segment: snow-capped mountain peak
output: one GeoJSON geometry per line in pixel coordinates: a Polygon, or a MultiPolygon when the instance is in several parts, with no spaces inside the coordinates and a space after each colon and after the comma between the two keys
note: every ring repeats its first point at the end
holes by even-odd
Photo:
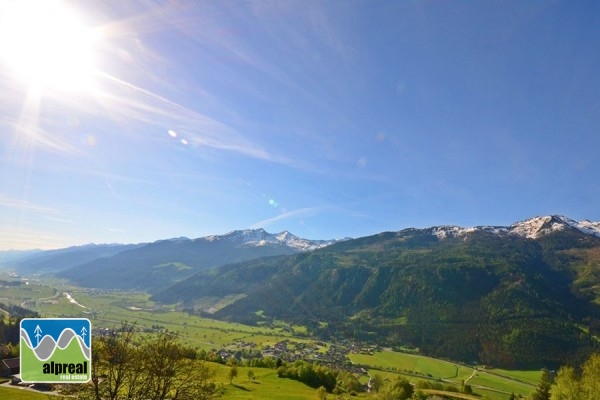
{"type": "Polygon", "coordinates": [[[515,223],[509,227],[509,233],[528,238],[535,239],[555,231],[559,231],[564,229],[571,224],[565,223],[566,218],[558,216],[539,216],[515,223]]]}
{"type": "Polygon", "coordinates": [[[554,215],[550,216],[544,216],[531,218],[524,221],[518,222],[510,226],[509,231],[512,234],[534,239],[541,237],[553,232],[571,228],[579,231],[583,233],[600,237],[600,222],[592,222],[587,220],[579,222],[561,215],[554,215]]]}
{"type": "Polygon", "coordinates": [[[579,222],[564,216],[558,215],[552,215],[550,216],[539,216],[515,223],[507,227],[499,226],[482,226],[467,228],[456,226],[440,226],[429,228],[431,234],[436,236],[441,239],[456,237],[462,237],[474,232],[485,232],[493,234],[504,235],[508,234],[521,236],[526,238],[535,239],[542,237],[553,232],[569,229],[575,229],[585,234],[600,237],[600,222],[593,222],[586,220],[579,222]]]}
{"type": "Polygon", "coordinates": [[[286,231],[275,234],[268,233],[262,228],[255,229],[235,230],[223,235],[213,235],[205,237],[204,239],[210,241],[225,240],[239,243],[246,246],[283,245],[299,251],[308,251],[327,246],[336,242],[335,240],[312,240],[300,238],[286,231]]]}
{"type": "Polygon", "coordinates": [[[291,238],[295,238],[297,237],[287,231],[284,231],[277,234],[276,235],[277,239],[281,241],[285,241],[291,238]]]}

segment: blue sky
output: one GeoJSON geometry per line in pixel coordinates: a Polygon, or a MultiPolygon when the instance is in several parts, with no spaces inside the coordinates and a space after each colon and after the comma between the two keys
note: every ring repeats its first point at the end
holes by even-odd
{"type": "Polygon", "coordinates": [[[197,237],[259,226],[272,233],[287,230],[301,237],[320,239],[362,236],[388,230],[437,225],[505,225],[537,215],[562,214],[577,220],[600,220],[600,50],[600,3],[589,1],[173,1],[76,1],[64,3],[65,14],[53,15],[37,3],[9,20],[22,19],[19,32],[3,18],[5,42],[0,49],[0,249],[53,248],[89,243],[142,242],[180,236],[197,237]],[[80,33],[53,36],[53,29],[64,29],[71,17],[80,33]],[[90,38],[72,43],[66,38],[90,38]]]}

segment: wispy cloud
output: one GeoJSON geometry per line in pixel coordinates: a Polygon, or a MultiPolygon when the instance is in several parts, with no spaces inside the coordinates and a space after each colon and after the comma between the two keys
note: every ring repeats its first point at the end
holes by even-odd
{"type": "MultiPolygon", "coordinates": [[[[96,70],[97,87],[88,93],[71,93],[55,92],[27,94],[21,110],[14,106],[14,99],[22,98],[25,91],[22,83],[0,70],[0,86],[7,95],[0,101],[1,105],[12,112],[3,112],[1,124],[7,126],[9,131],[14,132],[15,144],[34,144],[49,149],[75,155],[83,154],[80,147],[73,144],[52,124],[57,122],[43,116],[44,102],[62,107],[62,114],[88,115],[117,123],[124,127],[135,123],[134,129],[123,129],[123,134],[140,135],[157,130],[147,128],[151,126],[167,129],[173,129],[186,134],[185,141],[192,146],[205,147],[232,152],[267,161],[287,162],[271,156],[267,150],[239,132],[226,122],[185,106],[151,90],[149,86],[169,89],[171,84],[153,75],[157,63],[168,63],[169,59],[163,59],[145,46],[140,36],[146,33],[173,28],[178,24],[168,19],[181,14],[169,13],[169,8],[151,8],[139,9],[138,16],[119,21],[117,27],[110,25],[101,30],[124,37],[131,44],[129,52],[132,58],[128,66],[127,60],[114,61],[116,69],[131,73],[140,70],[144,73],[145,84],[136,84],[117,73],[113,74],[108,71],[96,70]],[[147,125],[145,129],[139,129],[140,124],[147,125]]],[[[118,48],[108,48],[106,52],[118,52],[118,48]]]]}
{"type": "Polygon", "coordinates": [[[31,211],[44,214],[57,214],[58,210],[48,207],[38,205],[31,203],[26,200],[11,198],[5,195],[0,193],[0,207],[5,207],[23,210],[31,211]]]}
{"type": "Polygon", "coordinates": [[[163,130],[172,129],[184,135],[184,139],[190,144],[197,147],[206,146],[217,149],[239,153],[258,159],[273,160],[272,156],[263,148],[244,137],[235,129],[226,123],[215,119],[148,90],[105,73],[103,76],[109,83],[110,90],[104,90],[96,97],[104,109],[115,121],[136,121],[157,126],[163,130]]]}
{"type": "MultiPolygon", "coordinates": [[[[320,53],[345,58],[351,53],[339,34],[335,23],[318,6],[309,13],[302,12],[300,20],[293,17],[301,6],[297,4],[283,5],[276,2],[266,6],[259,2],[250,4],[249,14],[229,8],[225,5],[215,6],[196,4],[160,6],[152,2],[145,5],[126,7],[128,16],[115,19],[103,26],[97,27],[98,31],[108,36],[102,50],[107,55],[112,55],[110,64],[104,70],[96,69],[97,88],[91,92],[69,96],[59,93],[47,93],[41,101],[49,101],[76,115],[89,115],[101,121],[116,123],[120,128],[120,134],[146,137],[151,140],[164,140],[154,132],[172,129],[180,133],[182,142],[196,149],[209,148],[316,173],[323,173],[323,167],[315,166],[315,161],[323,154],[318,142],[321,136],[310,129],[292,130],[274,126],[264,127],[254,121],[250,122],[228,104],[224,106],[222,94],[196,84],[193,92],[202,96],[202,101],[211,104],[212,112],[197,109],[197,100],[190,106],[171,98],[178,90],[174,85],[175,79],[161,77],[157,71],[170,69],[172,61],[159,51],[145,35],[159,31],[163,33],[181,32],[197,44],[195,58],[201,61],[203,56],[235,60],[230,71],[236,79],[229,79],[237,85],[244,85],[243,91],[255,97],[271,100],[272,93],[264,91],[262,87],[243,78],[249,68],[275,84],[276,90],[288,90],[332,113],[327,89],[318,78],[318,71],[305,71],[306,67],[312,68],[313,47],[309,46],[305,39],[297,35],[295,24],[300,24],[310,31],[310,41],[317,39],[320,53]],[[272,145],[269,140],[269,134],[295,138],[300,130],[308,136],[303,142],[310,150],[298,155],[297,147],[272,145]],[[274,49],[257,48],[256,43],[238,32],[231,33],[232,26],[238,26],[241,31],[257,26],[262,27],[256,33],[273,45],[274,49]],[[273,62],[272,52],[290,55],[273,62]],[[135,83],[125,76],[140,76],[135,83]]],[[[50,122],[41,118],[37,121],[31,120],[28,138],[40,146],[74,155],[86,155],[86,148],[79,143],[74,143],[50,122]]],[[[12,118],[13,130],[18,128],[19,118],[12,118]]],[[[112,13],[105,9],[99,13],[112,13]]]]}
{"type": "Polygon", "coordinates": [[[289,219],[312,216],[316,215],[328,207],[308,207],[305,208],[284,212],[274,217],[266,219],[259,221],[249,227],[252,229],[263,228],[278,222],[289,219]]]}

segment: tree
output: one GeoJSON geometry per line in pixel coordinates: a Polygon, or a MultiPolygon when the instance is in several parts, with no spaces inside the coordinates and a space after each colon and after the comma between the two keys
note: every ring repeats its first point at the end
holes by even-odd
{"type": "Polygon", "coordinates": [[[317,393],[319,400],[325,400],[327,397],[327,391],[325,387],[324,386],[321,386],[317,389],[317,393]]]}
{"type": "Polygon", "coordinates": [[[559,400],[582,399],[583,395],[580,384],[577,379],[574,369],[571,367],[561,367],[558,372],[554,383],[551,389],[551,400],[559,400]]]}
{"type": "Polygon", "coordinates": [[[582,369],[581,384],[582,390],[584,394],[584,398],[589,399],[597,399],[600,393],[600,354],[592,354],[589,358],[584,364],[582,369]]]}
{"type": "Polygon", "coordinates": [[[212,399],[217,393],[217,385],[212,381],[216,372],[204,362],[188,358],[190,350],[175,341],[174,337],[164,332],[148,337],[138,335],[135,326],[123,325],[120,330],[114,330],[110,335],[94,338],[92,357],[92,385],[80,385],[80,392],[77,397],[82,399],[105,400],[115,400],[124,398],[158,400],[170,399],[175,400],[212,399]]]}
{"type": "Polygon", "coordinates": [[[137,354],[137,348],[134,344],[135,326],[123,324],[119,331],[114,330],[106,336],[102,336],[98,339],[95,339],[92,345],[92,361],[91,366],[93,397],[98,400],[104,399],[115,400],[124,395],[129,397],[128,388],[134,389],[135,385],[136,377],[139,373],[138,366],[135,361],[138,359],[137,354]]]}
{"type": "Polygon", "coordinates": [[[337,371],[337,376],[335,380],[336,387],[335,385],[334,392],[336,388],[338,392],[354,394],[359,393],[362,389],[362,385],[358,379],[354,374],[347,371],[337,371]]]}
{"type": "Polygon", "coordinates": [[[216,385],[209,380],[215,376],[215,371],[202,361],[197,361],[187,357],[191,354],[188,349],[176,342],[176,337],[162,332],[156,337],[147,341],[140,349],[143,361],[141,365],[145,373],[138,375],[144,377],[145,382],[141,382],[139,393],[135,398],[157,400],[167,399],[176,400],[210,399],[217,391],[216,385]]]}
{"type": "Polygon", "coordinates": [[[374,374],[370,379],[369,386],[371,391],[374,392],[379,392],[379,391],[382,387],[384,382],[382,376],[379,374],[374,374]]]}
{"type": "Polygon", "coordinates": [[[10,346],[10,357],[14,358],[19,357],[20,357],[20,342],[15,345],[10,346]]]}
{"type": "Polygon", "coordinates": [[[253,371],[252,370],[248,370],[247,375],[249,380],[253,380],[255,379],[255,375],[253,371]]]}
{"type": "Polygon", "coordinates": [[[429,396],[424,393],[421,391],[416,391],[415,393],[414,391],[412,398],[411,396],[411,400],[427,400],[429,396]]]}
{"type": "Polygon", "coordinates": [[[584,363],[581,369],[581,378],[578,377],[573,367],[563,367],[559,369],[554,383],[551,389],[551,400],[569,400],[573,399],[582,400],[593,400],[597,399],[600,392],[600,354],[594,354],[584,363]]]}
{"type": "Polygon", "coordinates": [[[544,369],[541,378],[540,376],[540,381],[536,390],[532,396],[532,400],[550,400],[550,390],[552,383],[552,375],[548,370],[544,369]]]}
{"type": "Polygon", "coordinates": [[[228,371],[228,376],[230,380],[230,384],[232,384],[234,377],[235,379],[238,375],[238,371],[237,366],[233,365],[232,367],[231,365],[229,372],[228,371]]]}
{"type": "Polygon", "coordinates": [[[414,390],[411,384],[404,378],[398,377],[392,383],[381,389],[377,396],[378,399],[385,400],[407,400],[412,398],[414,390]]]}
{"type": "Polygon", "coordinates": [[[395,393],[398,393],[398,399],[401,400],[408,399],[412,397],[414,389],[413,388],[411,384],[405,379],[400,378],[395,381],[394,385],[395,393]]]}

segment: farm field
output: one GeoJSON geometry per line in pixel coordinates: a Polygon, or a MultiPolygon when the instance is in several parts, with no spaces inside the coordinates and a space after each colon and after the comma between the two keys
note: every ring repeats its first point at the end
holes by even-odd
{"type": "Polygon", "coordinates": [[[19,305],[36,311],[45,317],[78,317],[90,319],[94,328],[111,328],[119,325],[123,322],[134,323],[140,327],[152,330],[166,329],[181,337],[193,347],[207,350],[242,340],[255,342],[258,346],[273,345],[279,341],[295,337],[294,341],[309,341],[299,336],[305,332],[304,327],[293,327],[283,323],[270,327],[256,327],[195,316],[181,311],[176,311],[173,307],[158,305],[148,300],[149,295],[144,293],[105,291],[92,290],[63,285],[59,286],[55,289],[40,283],[32,283],[25,285],[3,288],[1,302],[19,305]]]}
{"type": "Polygon", "coordinates": [[[402,353],[389,351],[384,351],[371,354],[352,354],[349,356],[353,363],[363,365],[367,365],[374,369],[423,375],[428,376],[428,374],[435,378],[456,380],[467,379],[471,374],[474,369],[456,364],[444,361],[413,354],[402,353]]]}
{"type": "Polygon", "coordinates": [[[541,371],[512,371],[497,369],[490,370],[480,369],[433,358],[412,354],[389,351],[383,351],[370,354],[350,354],[349,357],[353,363],[368,366],[370,375],[378,373],[385,379],[393,379],[394,375],[405,375],[409,380],[414,381],[422,380],[439,381],[456,385],[457,387],[464,381],[472,386],[475,392],[486,396],[492,399],[506,399],[510,393],[526,396],[534,391],[541,375],[541,371]]]}

